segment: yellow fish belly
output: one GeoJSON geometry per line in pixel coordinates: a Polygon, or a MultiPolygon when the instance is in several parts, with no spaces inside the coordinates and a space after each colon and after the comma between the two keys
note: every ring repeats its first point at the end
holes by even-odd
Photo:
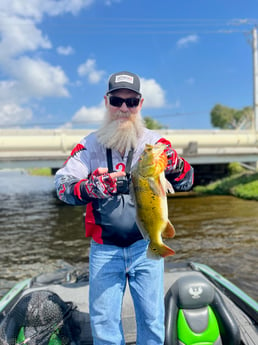
{"type": "Polygon", "coordinates": [[[150,241],[149,248],[152,252],[154,254],[164,257],[175,254],[175,252],[163,242],[162,238],[172,238],[175,234],[175,230],[168,218],[168,211],[166,193],[164,189],[164,183],[165,177],[163,172],[156,177],[142,177],[136,174],[132,176],[133,181],[137,215],[137,224],[144,238],[148,237],[150,241]]]}

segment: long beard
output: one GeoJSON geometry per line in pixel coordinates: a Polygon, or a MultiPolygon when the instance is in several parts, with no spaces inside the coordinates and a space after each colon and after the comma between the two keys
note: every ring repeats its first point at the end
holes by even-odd
{"type": "Polygon", "coordinates": [[[131,114],[128,112],[127,114],[123,113],[119,111],[111,116],[110,112],[107,110],[104,123],[100,129],[96,132],[99,142],[108,148],[116,150],[122,153],[132,148],[136,148],[138,140],[142,133],[144,127],[144,123],[140,114],[131,114]],[[128,119],[124,119],[125,114],[128,119]]]}

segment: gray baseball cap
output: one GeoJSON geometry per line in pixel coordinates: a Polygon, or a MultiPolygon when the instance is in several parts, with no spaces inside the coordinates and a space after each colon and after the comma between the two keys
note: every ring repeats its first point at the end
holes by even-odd
{"type": "Polygon", "coordinates": [[[140,90],[140,81],[139,77],[135,74],[130,72],[125,71],[121,71],[113,74],[110,76],[108,84],[108,89],[106,94],[108,94],[116,90],[122,89],[126,89],[131,90],[141,95],[140,90]]]}

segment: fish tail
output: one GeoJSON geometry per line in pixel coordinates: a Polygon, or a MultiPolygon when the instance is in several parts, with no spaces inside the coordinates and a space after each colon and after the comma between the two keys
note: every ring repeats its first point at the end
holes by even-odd
{"type": "Polygon", "coordinates": [[[165,257],[175,255],[175,251],[163,243],[159,244],[160,243],[155,243],[151,242],[149,245],[148,252],[148,257],[152,258],[165,257]]]}

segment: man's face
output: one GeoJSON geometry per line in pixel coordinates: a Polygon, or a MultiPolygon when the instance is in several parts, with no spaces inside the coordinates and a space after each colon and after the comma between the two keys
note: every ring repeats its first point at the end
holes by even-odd
{"type": "Polygon", "coordinates": [[[109,111],[110,116],[111,120],[115,120],[119,118],[121,121],[124,117],[124,119],[127,120],[135,115],[140,112],[141,108],[142,108],[143,98],[140,99],[140,95],[133,91],[125,89],[120,89],[113,92],[107,96],[103,97],[105,98],[105,103],[106,107],[109,111]],[[127,100],[128,98],[127,105],[125,101],[121,104],[119,104],[123,101],[120,99],[124,99],[127,100]],[[137,105],[138,101],[134,99],[139,99],[139,104],[137,105]]]}
{"type": "Polygon", "coordinates": [[[106,113],[102,127],[98,130],[97,135],[100,143],[107,147],[117,150],[123,154],[125,151],[136,147],[138,140],[141,135],[144,128],[144,122],[141,116],[140,109],[141,111],[143,100],[136,92],[125,89],[120,89],[105,97],[106,113]]]}

